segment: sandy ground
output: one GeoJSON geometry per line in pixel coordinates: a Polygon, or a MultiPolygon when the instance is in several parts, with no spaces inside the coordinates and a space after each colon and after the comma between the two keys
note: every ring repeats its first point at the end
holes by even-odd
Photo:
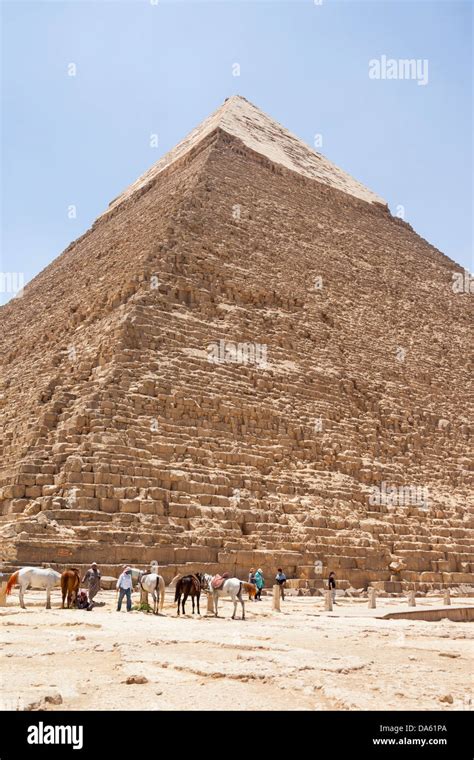
{"type": "MultiPolygon", "coordinates": [[[[31,591],[26,594],[27,611],[20,609],[16,590],[0,610],[2,653],[2,684],[0,708],[13,710],[106,709],[274,709],[324,710],[328,709],[425,710],[470,709],[472,681],[472,629],[469,623],[381,620],[374,616],[401,608],[399,599],[379,599],[377,611],[368,610],[366,601],[342,599],[333,613],[325,612],[322,597],[289,597],[283,604],[281,613],[273,612],[271,598],[246,604],[247,620],[231,620],[232,604],[221,599],[218,619],[206,615],[206,597],[202,598],[202,616],[177,617],[170,590],[161,616],[139,612],[115,612],[115,592],[101,592],[97,600],[106,604],[91,611],[61,610],[58,592],[53,592],[51,611],[44,608],[44,593],[31,591]],[[126,684],[128,676],[146,676],[146,683],[126,684]]],[[[438,605],[441,600],[417,600],[417,607],[438,605]]],[[[456,604],[473,604],[471,599],[456,600],[456,604]]]]}

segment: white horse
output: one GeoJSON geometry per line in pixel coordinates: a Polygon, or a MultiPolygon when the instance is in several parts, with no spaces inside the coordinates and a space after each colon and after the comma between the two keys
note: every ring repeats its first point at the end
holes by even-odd
{"type": "Polygon", "coordinates": [[[162,611],[164,605],[165,589],[165,582],[163,577],[156,573],[149,573],[147,574],[142,574],[139,580],[140,587],[146,594],[151,593],[152,595],[154,604],[153,609],[154,614],[157,614],[162,611]]]}
{"type": "Polygon", "coordinates": [[[155,562],[150,562],[150,571],[138,569],[140,568],[131,567],[132,584],[134,588],[139,587],[141,578],[145,575],[152,573],[158,573],[158,564],[155,562]]]}
{"type": "Polygon", "coordinates": [[[197,576],[201,582],[202,588],[209,591],[213,597],[213,603],[215,616],[218,617],[218,600],[220,596],[230,596],[234,606],[232,619],[235,619],[238,600],[242,608],[242,620],[245,620],[245,608],[242,596],[243,589],[248,592],[251,598],[256,595],[256,587],[252,584],[242,581],[235,577],[226,579],[220,588],[216,589],[212,585],[213,576],[200,572],[197,576]]]}
{"type": "Polygon", "coordinates": [[[50,595],[52,589],[61,585],[61,573],[49,568],[24,567],[12,574],[8,582],[6,590],[6,594],[10,594],[14,585],[19,585],[19,592],[20,606],[24,609],[26,609],[24,601],[24,591],[30,588],[46,590],[46,609],[51,609],[51,603],[50,595]]]}
{"type": "Polygon", "coordinates": [[[137,568],[132,567],[131,569],[132,585],[134,589],[137,587],[140,581],[141,577],[142,577],[148,572],[137,568]]]}

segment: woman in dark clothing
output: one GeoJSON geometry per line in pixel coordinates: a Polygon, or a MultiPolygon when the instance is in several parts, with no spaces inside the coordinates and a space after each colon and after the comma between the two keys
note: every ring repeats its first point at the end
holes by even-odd
{"type": "Polygon", "coordinates": [[[333,604],[336,604],[336,583],[335,574],[333,571],[329,573],[328,580],[328,588],[332,593],[332,600],[333,604]]]}

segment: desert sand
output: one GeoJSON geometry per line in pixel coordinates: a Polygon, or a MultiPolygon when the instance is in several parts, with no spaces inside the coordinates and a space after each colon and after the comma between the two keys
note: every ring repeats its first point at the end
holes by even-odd
{"type": "MultiPolygon", "coordinates": [[[[181,710],[185,709],[302,710],[450,710],[469,709],[472,680],[472,637],[469,623],[379,619],[384,613],[407,608],[406,601],[395,598],[380,599],[376,610],[368,610],[367,600],[342,598],[332,612],[325,612],[323,597],[290,597],[282,603],[282,612],[273,612],[270,595],[258,602],[246,603],[247,620],[231,620],[232,604],[221,599],[218,620],[206,613],[206,596],[201,599],[201,616],[192,615],[189,599],[186,617],[177,618],[172,591],[168,590],[162,616],[138,611],[116,613],[114,591],[104,591],[96,598],[102,604],[91,611],[60,609],[59,592],[53,592],[51,611],[44,608],[44,593],[31,591],[26,594],[27,610],[19,609],[17,589],[0,610],[3,659],[1,708],[13,710],[85,710],[118,709],[181,710]]],[[[417,599],[417,609],[440,605],[442,599],[417,599]]],[[[473,604],[471,599],[456,599],[456,606],[473,604]]]]}

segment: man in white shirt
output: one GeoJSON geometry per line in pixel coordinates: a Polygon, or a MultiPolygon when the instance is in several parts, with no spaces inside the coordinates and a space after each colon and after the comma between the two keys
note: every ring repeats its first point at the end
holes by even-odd
{"type": "Polygon", "coordinates": [[[131,611],[132,603],[131,599],[132,585],[132,572],[130,567],[126,567],[118,579],[116,587],[119,592],[117,607],[117,611],[121,611],[122,600],[125,595],[126,598],[127,612],[131,611]]]}

